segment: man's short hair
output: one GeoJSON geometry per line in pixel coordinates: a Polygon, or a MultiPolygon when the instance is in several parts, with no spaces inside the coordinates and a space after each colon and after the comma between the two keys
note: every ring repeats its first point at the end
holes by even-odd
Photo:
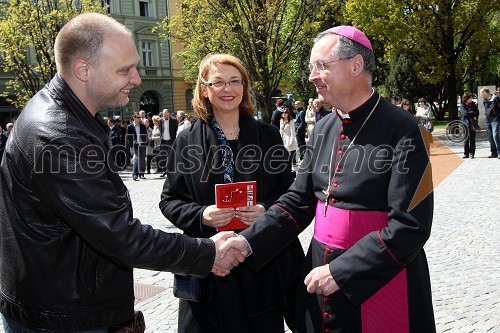
{"type": "Polygon", "coordinates": [[[100,62],[102,46],[106,37],[125,36],[132,38],[132,33],[128,28],[114,19],[106,15],[97,13],[83,13],[73,18],[65,24],[57,35],[54,46],[54,53],[57,70],[60,74],[69,69],[72,63],[78,59],[84,59],[94,66],[98,66],[100,62]]]}

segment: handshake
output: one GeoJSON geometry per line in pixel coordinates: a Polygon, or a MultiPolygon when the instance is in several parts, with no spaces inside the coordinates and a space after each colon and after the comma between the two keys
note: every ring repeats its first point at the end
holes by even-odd
{"type": "MultiPolygon", "coordinates": [[[[229,274],[230,270],[245,260],[250,251],[249,245],[246,239],[232,231],[226,231],[217,234],[210,238],[214,241],[216,249],[216,254],[213,266],[211,272],[219,276],[225,276],[229,274]]],[[[321,266],[313,268],[305,278],[304,283],[309,293],[322,294],[328,296],[340,289],[330,272],[329,263],[321,266]]]]}
{"type": "Polygon", "coordinates": [[[229,274],[231,269],[238,265],[241,262],[243,262],[250,251],[247,241],[241,236],[232,231],[224,231],[226,232],[221,232],[211,237],[215,244],[216,255],[211,272],[219,276],[225,276],[229,274]]]}

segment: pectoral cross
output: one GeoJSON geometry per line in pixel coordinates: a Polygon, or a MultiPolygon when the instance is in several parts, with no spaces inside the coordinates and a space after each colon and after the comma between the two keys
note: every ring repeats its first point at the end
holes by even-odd
{"type": "Polygon", "coordinates": [[[326,196],[324,204],[324,209],[323,214],[324,212],[324,217],[326,217],[326,213],[328,205],[328,201],[330,196],[330,184],[326,189],[322,191],[326,196]]]}

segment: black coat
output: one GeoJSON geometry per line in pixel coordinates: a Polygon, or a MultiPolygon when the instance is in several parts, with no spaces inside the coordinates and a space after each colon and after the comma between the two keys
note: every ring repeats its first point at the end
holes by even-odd
{"type": "Polygon", "coordinates": [[[57,76],[32,98],[19,117],[6,149],[0,173],[0,312],[14,320],[35,329],[61,332],[89,330],[120,323],[134,316],[133,267],[180,272],[205,276],[211,271],[216,250],[212,241],[204,239],[190,239],[179,234],[169,234],[142,224],[134,217],[127,189],[116,172],[112,171],[106,161],[108,154],[109,128],[98,115],[94,117],[77,98],[58,74],[57,76]]]}
{"type": "MultiPolygon", "coordinates": [[[[128,148],[132,148],[136,144],[139,142],[137,137],[137,133],[135,129],[135,124],[132,123],[127,126],[126,143],[128,148]]],[[[141,144],[139,145],[147,145],[148,141],[147,134],[147,130],[145,126],[141,123],[139,124],[140,128],[140,138],[141,144]]]]}
{"type": "MultiPolygon", "coordinates": [[[[270,311],[281,311],[292,310],[287,304],[293,303],[304,254],[299,241],[295,240],[274,260],[257,272],[250,270],[244,262],[236,267],[229,276],[215,280],[213,276],[208,278],[208,288],[212,294],[211,300],[203,303],[190,303],[191,308],[200,312],[203,319],[198,318],[196,322],[204,322],[208,318],[213,318],[217,332],[247,332],[246,318],[270,311]]],[[[220,166],[221,158],[219,152],[213,153],[218,144],[214,130],[206,122],[198,121],[189,128],[181,132],[174,143],[168,159],[168,169],[160,204],[160,209],[169,220],[188,235],[200,237],[210,237],[217,231],[213,228],[201,224],[203,211],[207,206],[215,204],[215,184],[223,183],[223,174],[214,170],[207,161],[214,161],[215,166],[220,166]]],[[[257,202],[269,207],[287,190],[293,180],[287,151],[283,146],[278,130],[272,126],[255,120],[249,116],[240,116],[240,132],[237,145],[239,153],[235,160],[235,181],[257,180],[257,202]],[[242,156],[242,151],[249,147],[256,148],[264,154],[260,157],[242,156]],[[282,158],[270,158],[269,152],[281,153],[282,158]],[[257,161],[256,168],[250,166],[252,160],[257,161]],[[279,166],[283,167],[279,173],[279,166]]],[[[179,331],[207,332],[211,329],[206,326],[193,328],[192,321],[180,321],[179,331]]],[[[186,317],[184,310],[190,308],[181,304],[179,314],[181,318],[186,317]]]]}
{"type": "MultiPolygon", "coordinates": [[[[168,128],[169,130],[170,140],[173,141],[176,137],[178,126],[178,121],[175,119],[170,117],[168,120],[168,124],[169,124],[168,128]]],[[[162,119],[159,124],[160,133],[162,133],[162,141],[163,139],[163,134],[165,123],[165,119],[162,119]]]]}
{"type": "MultiPolygon", "coordinates": [[[[375,108],[379,95],[376,91],[372,97],[357,109],[349,113],[351,121],[344,123],[336,113],[327,116],[315,126],[295,182],[268,212],[242,233],[252,247],[254,253],[245,260],[248,266],[257,268],[263,265],[308,226],[316,215],[318,202],[326,201],[325,190],[329,187],[328,209],[338,208],[347,211],[375,211],[388,213],[388,226],[377,231],[368,233],[347,250],[321,243],[313,237],[306,260],[305,274],[315,267],[329,263],[330,271],[340,290],[327,297],[308,293],[304,284],[300,284],[301,301],[297,303],[306,310],[298,311],[299,332],[323,332],[356,333],[361,332],[362,313],[361,305],[403,269],[407,280],[409,332],[435,332],[429,272],[423,247],[431,232],[433,205],[432,183],[428,150],[425,145],[425,131],[408,112],[404,112],[381,97],[379,105],[375,108]],[[332,162],[332,151],[345,154],[339,165],[340,169],[333,179],[331,169],[338,165],[338,160],[332,162]],[[373,107],[374,113],[357,136],[373,107]],[[356,135],[355,144],[347,148],[356,135]],[[336,186],[327,187],[333,181],[336,186]]],[[[393,313],[394,304],[380,302],[380,313],[393,313]]]]}

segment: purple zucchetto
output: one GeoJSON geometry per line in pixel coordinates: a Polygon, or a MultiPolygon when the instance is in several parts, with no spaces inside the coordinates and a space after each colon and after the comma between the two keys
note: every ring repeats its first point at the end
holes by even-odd
{"type": "Polygon", "coordinates": [[[337,26],[324,31],[326,32],[330,32],[343,36],[360,44],[373,51],[372,46],[370,41],[363,32],[354,27],[350,26],[337,26]]]}

